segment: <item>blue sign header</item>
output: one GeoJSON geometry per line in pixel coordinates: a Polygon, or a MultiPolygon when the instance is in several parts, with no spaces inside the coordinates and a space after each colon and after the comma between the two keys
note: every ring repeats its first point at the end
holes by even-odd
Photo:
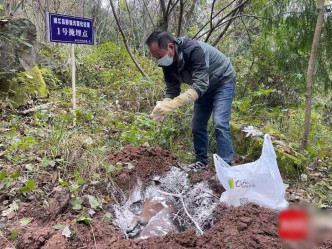
{"type": "Polygon", "coordinates": [[[83,44],[94,45],[93,23],[92,19],[83,18],[58,14],[54,13],[47,13],[48,33],[48,37],[50,42],[72,43],[79,44],[83,44]]]}

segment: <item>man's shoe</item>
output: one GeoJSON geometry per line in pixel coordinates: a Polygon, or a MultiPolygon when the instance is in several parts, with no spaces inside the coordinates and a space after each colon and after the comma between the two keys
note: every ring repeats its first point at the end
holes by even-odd
{"type": "Polygon", "coordinates": [[[189,165],[188,166],[189,169],[195,172],[202,170],[208,169],[207,168],[207,164],[205,164],[199,161],[196,162],[189,165]]]}

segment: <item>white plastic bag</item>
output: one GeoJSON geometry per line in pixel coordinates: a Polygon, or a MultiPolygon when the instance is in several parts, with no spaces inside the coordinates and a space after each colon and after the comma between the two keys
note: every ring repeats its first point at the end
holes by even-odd
{"type": "Polygon", "coordinates": [[[285,199],[285,188],[277,165],[276,156],[272,143],[271,138],[269,134],[265,134],[261,158],[254,162],[231,167],[221,158],[216,154],[214,154],[214,162],[218,178],[226,190],[220,197],[220,201],[229,204],[227,205],[238,206],[252,202],[264,207],[266,207],[277,210],[281,210],[288,207],[288,203],[285,199]]]}

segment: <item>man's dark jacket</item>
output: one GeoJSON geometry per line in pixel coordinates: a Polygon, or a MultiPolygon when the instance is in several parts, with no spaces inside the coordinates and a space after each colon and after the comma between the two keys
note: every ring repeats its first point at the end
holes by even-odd
{"type": "Polygon", "coordinates": [[[170,66],[162,67],[164,74],[166,86],[166,98],[173,98],[179,95],[181,90],[179,85],[182,83],[190,84],[192,89],[196,90],[200,96],[204,95],[207,92],[211,92],[224,83],[234,82],[235,78],[235,71],[229,59],[225,55],[215,48],[206,43],[194,40],[191,40],[187,37],[176,38],[175,46],[178,57],[178,60],[173,62],[170,66]]]}

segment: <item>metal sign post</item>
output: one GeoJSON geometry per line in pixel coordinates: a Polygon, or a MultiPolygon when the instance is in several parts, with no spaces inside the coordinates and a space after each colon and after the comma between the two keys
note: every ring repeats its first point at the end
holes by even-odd
{"type": "Polygon", "coordinates": [[[64,15],[53,13],[47,13],[48,34],[48,38],[49,42],[71,43],[71,60],[72,82],[72,99],[74,120],[73,125],[76,126],[76,69],[75,57],[74,44],[81,44],[94,45],[93,20],[85,18],[64,15]]]}
{"type": "Polygon", "coordinates": [[[72,78],[72,95],[73,113],[74,116],[73,121],[73,125],[75,128],[76,124],[76,89],[76,67],[75,58],[74,45],[72,42],[71,47],[71,60],[72,78]]]}

